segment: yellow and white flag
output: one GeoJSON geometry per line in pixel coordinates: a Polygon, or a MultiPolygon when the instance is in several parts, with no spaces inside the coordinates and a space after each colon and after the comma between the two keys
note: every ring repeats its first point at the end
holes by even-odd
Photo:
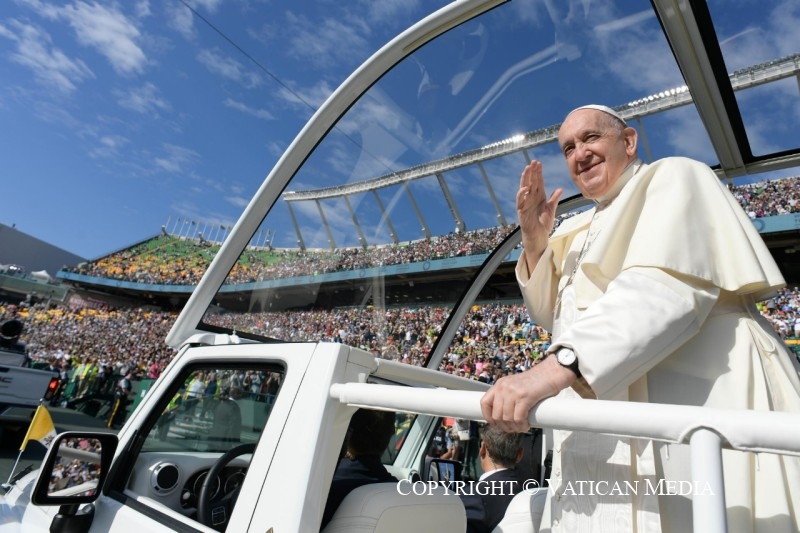
{"type": "Polygon", "coordinates": [[[29,440],[36,440],[48,447],[57,435],[53,421],[48,410],[43,405],[39,405],[35,413],[28,430],[21,444],[20,451],[24,450],[29,440]]]}

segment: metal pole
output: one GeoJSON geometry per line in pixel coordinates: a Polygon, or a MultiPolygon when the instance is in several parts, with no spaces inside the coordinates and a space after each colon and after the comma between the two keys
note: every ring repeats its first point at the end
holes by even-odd
{"type": "Polygon", "coordinates": [[[321,202],[317,199],[315,202],[319,212],[323,227],[327,235],[330,250],[334,250],[336,247],[336,243],[333,236],[332,231],[328,223],[322,207],[321,202]]]}
{"type": "Polygon", "coordinates": [[[439,172],[435,174],[448,205],[455,223],[456,232],[462,232],[466,231],[466,226],[464,221],[459,212],[458,207],[446,183],[443,173],[439,172]]]}
{"type": "Polygon", "coordinates": [[[20,450],[17,457],[15,462],[12,468],[7,481],[5,485],[10,485],[11,480],[14,474],[20,460],[22,454],[24,450],[20,450]]]}
{"type": "Polygon", "coordinates": [[[485,185],[489,193],[490,198],[496,211],[498,223],[503,226],[508,225],[502,211],[501,207],[494,192],[483,164],[479,160],[476,164],[480,172],[485,185]]]}
{"type": "Polygon", "coordinates": [[[431,234],[427,224],[413,195],[410,188],[406,182],[403,182],[404,189],[408,196],[413,208],[422,227],[422,230],[425,238],[428,239],[431,237],[431,234]]]}
{"type": "Polygon", "coordinates": [[[390,236],[394,244],[398,244],[399,240],[394,227],[377,192],[377,190],[373,189],[372,192],[378,206],[379,206],[381,213],[381,220],[386,223],[386,225],[389,230],[390,236]]]}
{"type": "Polygon", "coordinates": [[[691,460],[691,470],[693,485],[692,495],[693,505],[693,523],[694,531],[726,533],[727,529],[727,522],[722,463],[721,438],[717,433],[701,427],[690,436],[691,460]]]}
{"type": "Polygon", "coordinates": [[[297,238],[297,243],[298,247],[301,251],[305,251],[305,246],[301,231],[294,213],[291,202],[286,202],[286,205],[289,211],[290,216],[297,238]]]}

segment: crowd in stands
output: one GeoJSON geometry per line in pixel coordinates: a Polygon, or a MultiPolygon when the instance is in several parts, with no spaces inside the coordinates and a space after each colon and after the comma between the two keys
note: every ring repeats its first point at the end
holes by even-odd
{"type": "Polygon", "coordinates": [[[0,323],[13,318],[20,320],[25,326],[21,338],[27,345],[29,354],[34,362],[60,372],[62,380],[62,392],[68,389],[73,397],[93,393],[111,393],[119,379],[131,371],[140,378],[157,377],[174,355],[174,351],[165,345],[164,340],[177,315],[157,310],[143,308],[73,307],[42,302],[16,305],[0,302],[0,323]]]}
{"type": "MultiPolygon", "coordinates": [[[[236,284],[273,279],[312,275],[473,255],[490,253],[516,226],[507,225],[439,236],[403,243],[364,248],[351,248],[332,250],[314,250],[255,248],[248,249],[230,273],[225,283],[236,284]]],[[[220,246],[207,240],[161,235],[133,247],[109,255],[96,261],[80,265],[71,271],[93,277],[107,278],[151,284],[172,285],[196,285],[220,246]]],[[[800,212],[800,176],[789,178],[732,186],[730,190],[751,218],[763,217],[800,212]]]]}
{"type": "MultiPolygon", "coordinates": [[[[176,317],[174,313],[142,308],[116,309],[77,308],[43,303],[14,305],[0,302],[0,322],[12,318],[20,319],[26,327],[23,336],[33,360],[61,372],[63,384],[73,397],[93,393],[109,392],[120,377],[130,372],[134,379],[155,379],[176,353],[163,342],[176,317]]],[[[208,323],[289,341],[324,341],[341,342],[368,350],[379,357],[415,365],[424,365],[449,313],[449,308],[432,306],[381,309],[369,308],[211,315],[206,319],[208,323]]],[[[474,307],[465,319],[439,367],[443,371],[491,383],[503,375],[521,371],[536,363],[549,346],[549,333],[531,322],[523,303],[507,304],[494,303],[474,307]]],[[[761,312],[782,338],[792,341],[800,339],[800,288],[783,289],[776,297],[759,304],[761,312]]]]}
{"type": "Polygon", "coordinates": [[[757,218],[781,215],[800,212],[800,176],[767,181],[761,181],[749,184],[730,187],[733,194],[751,218],[757,218]]]}
{"type": "MultiPolygon", "coordinates": [[[[74,307],[44,303],[16,306],[0,302],[0,321],[17,317],[26,325],[24,338],[34,359],[62,372],[62,379],[70,381],[72,395],[111,391],[118,378],[130,371],[137,378],[156,378],[175,353],[163,343],[176,314],[149,308],[74,307]]],[[[218,314],[206,319],[212,324],[290,341],[318,340],[340,342],[362,347],[380,357],[423,366],[450,310],[440,307],[316,310],[274,313],[218,314]]],[[[516,227],[510,225],[439,236],[403,244],[329,251],[248,249],[229,275],[228,284],[359,269],[489,253],[516,227]]],[[[522,304],[491,304],[476,308],[465,320],[439,369],[491,382],[499,376],[525,369],[534,363],[548,347],[549,334],[531,322],[522,304]]],[[[80,267],[76,271],[91,276],[159,284],[197,284],[219,246],[207,241],[162,235],[80,267]]],[[[800,176],[731,187],[731,192],[752,218],[800,212],[800,176]]],[[[796,286],[759,305],[761,312],[783,338],[800,340],[800,292],[796,286]]]]}
{"type": "MultiPolygon", "coordinates": [[[[54,465],[48,488],[48,492],[54,492],[75,487],[83,487],[81,494],[92,495],[96,489],[96,483],[92,483],[100,476],[100,461],[91,462],[74,459],[66,459],[60,456],[54,465]]],[[[99,441],[95,439],[89,440],[66,439],[62,445],[87,452],[100,454],[102,447],[99,441]]]]}
{"type": "MultiPolygon", "coordinates": [[[[367,248],[347,248],[332,250],[298,250],[249,249],[240,259],[229,274],[226,283],[237,284],[271,279],[313,275],[383,266],[490,253],[515,227],[508,225],[440,236],[411,242],[367,248]]],[[[162,235],[134,247],[109,255],[94,262],[82,264],[70,271],[89,276],[153,284],[196,285],[219,247],[204,241],[187,240],[167,235],[162,235]]]]}
{"type": "Polygon", "coordinates": [[[83,263],[73,268],[67,270],[89,276],[152,284],[169,284],[196,285],[210,263],[220,246],[212,247],[205,241],[183,239],[166,235],[161,235],[137,245],[114,253],[92,262],[83,263]]]}

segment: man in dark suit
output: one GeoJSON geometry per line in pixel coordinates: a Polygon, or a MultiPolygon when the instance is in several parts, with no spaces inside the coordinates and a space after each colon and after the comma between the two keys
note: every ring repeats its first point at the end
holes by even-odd
{"type": "Polygon", "coordinates": [[[345,497],[353,490],[361,486],[374,483],[399,481],[387,471],[381,460],[381,456],[395,431],[395,413],[389,412],[359,409],[353,416],[350,422],[345,443],[346,451],[337,466],[327,500],[320,529],[325,527],[345,497]]]}
{"type": "Polygon", "coordinates": [[[233,446],[230,443],[237,444],[241,442],[242,417],[241,409],[237,402],[242,398],[242,389],[228,386],[222,388],[222,393],[218,404],[214,410],[214,421],[210,432],[209,439],[220,449],[226,449],[233,446]]]}
{"type": "Polygon", "coordinates": [[[518,478],[516,467],[523,455],[522,433],[504,433],[496,426],[484,425],[480,430],[481,443],[479,450],[479,457],[484,473],[477,482],[472,483],[459,493],[466,510],[468,533],[476,533],[491,532],[503,518],[509,504],[515,495],[522,490],[523,480],[518,478]]]}

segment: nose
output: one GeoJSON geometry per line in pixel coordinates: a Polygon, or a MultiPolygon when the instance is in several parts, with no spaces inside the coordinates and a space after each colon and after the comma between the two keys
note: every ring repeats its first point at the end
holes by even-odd
{"type": "Polygon", "coordinates": [[[582,142],[577,142],[574,151],[574,155],[576,162],[581,162],[587,160],[591,156],[591,152],[588,148],[587,144],[582,142]]]}

